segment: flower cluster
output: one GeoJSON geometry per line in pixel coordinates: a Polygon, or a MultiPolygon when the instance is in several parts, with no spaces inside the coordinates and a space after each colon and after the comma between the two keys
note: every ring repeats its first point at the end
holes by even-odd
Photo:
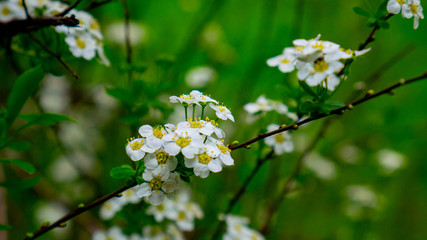
{"type": "Polygon", "coordinates": [[[155,227],[149,226],[142,228],[142,235],[138,233],[135,233],[129,236],[125,235],[120,227],[116,226],[112,227],[106,231],[100,230],[95,231],[92,237],[92,240],[153,240],[166,239],[183,240],[184,238],[183,234],[173,224],[166,225],[166,231],[163,231],[160,226],[153,226],[155,227]]]}
{"type": "Polygon", "coordinates": [[[393,14],[397,14],[401,13],[404,18],[409,18],[407,19],[414,17],[414,29],[417,29],[419,25],[419,18],[424,19],[423,10],[420,0],[389,0],[387,4],[387,10],[388,12],[393,14]]]}
{"type": "Polygon", "coordinates": [[[293,120],[297,120],[297,115],[293,113],[289,112],[288,107],[284,104],[282,102],[269,99],[268,99],[263,95],[262,95],[257,98],[256,102],[252,103],[248,103],[244,105],[244,109],[250,114],[253,115],[260,114],[264,114],[271,111],[275,111],[280,114],[285,115],[291,119],[293,120]]]}
{"type": "Polygon", "coordinates": [[[203,213],[200,207],[197,203],[191,201],[190,194],[190,190],[185,190],[177,194],[175,198],[171,200],[167,199],[161,204],[156,206],[150,206],[147,210],[147,214],[153,215],[156,221],[160,223],[167,219],[174,222],[178,229],[182,231],[194,231],[194,222],[195,218],[199,219],[203,217],[203,213]]]}
{"type": "MultiPolygon", "coordinates": [[[[140,137],[129,139],[126,148],[126,152],[132,161],[138,161],[137,166],[144,164],[145,168],[142,177],[144,181],[138,188],[136,193],[139,198],[146,197],[149,202],[154,205],[159,205],[168,197],[173,198],[174,194],[180,189],[182,184],[180,176],[184,172],[186,177],[193,174],[202,178],[207,178],[210,172],[218,172],[222,171],[223,165],[229,166],[235,164],[230,154],[231,150],[224,143],[225,133],[218,127],[218,123],[214,120],[207,118],[203,120],[200,118],[190,118],[177,124],[169,124],[154,126],[144,125],[139,128],[140,137]]],[[[186,111],[189,106],[193,106],[193,117],[195,117],[196,106],[202,107],[202,116],[203,118],[204,108],[208,105],[215,111],[218,119],[229,120],[235,121],[229,109],[222,105],[218,105],[217,101],[197,91],[193,91],[189,94],[169,97],[172,103],[178,102],[185,106],[186,111]]]]}
{"type": "MultiPolygon", "coordinates": [[[[87,60],[92,60],[97,54],[102,63],[109,66],[109,61],[105,56],[103,48],[103,36],[100,30],[100,26],[97,20],[87,12],[73,9],[65,16],[70,16],[74,15],[79,21],[79,25],[76,27],[56,26],[55,29],[57,32],[66,34],[65,42],[67,43],[72,54],[76,57],[82,57],[87,60]]],[[[26,4],[29,16],[44,17],[51,17],[61,13],[69,6],[59,1],[47,0],[26,0],[26,4]]],[[[19,20],[26,19],[25,10],[23,6],[22,0],[9,0],[4,2],[0,2],[0,22],[7,22],[13,20],[19,20]]]]}
{"type": "Polygon", "coordinates": [[[365,54],[369,49],[355,51],[348,49],[344,49],[337,44],[329,41],[320,40],[320,34],[314,39],[307,40],[303,39],[298,39],[293,41],[294,47],[289,47],[285,48],[282,54],[267,60],[267,64],[270,66],[278,66],[280,71],[285,73],[294,71],[296,67],[298,71],[297,76],[300,81],[305,81],[310,86],[321,86],[329,90],[333,91],[340,82],[340,73],[344,67],[342,60],[353,58],[365,54]]]}
{"type": "Polygon", "coordinates": [[[232,240],[236,239],[245,240],[263,240],[264,238],[260,233],[248,227],[249,219],[247,218],[231,215],[230,214],[226,215],[220,216],[220,219],[225,221],[227,226],[226,232],[223,236],[223,240],[232,240]]]}
{"type": "Polygon", "coordinates": [[[120,197],[115,197],[107,201],[101,206],[100,213],[101,218],[105,220],[108,220],[113,218],[117,212],[119,212],[125,205],[130,204],[136,204],[138,203],[142,200],[136,196],[136,187],[134,187],[122,192],[122,193],[120,197]]]}

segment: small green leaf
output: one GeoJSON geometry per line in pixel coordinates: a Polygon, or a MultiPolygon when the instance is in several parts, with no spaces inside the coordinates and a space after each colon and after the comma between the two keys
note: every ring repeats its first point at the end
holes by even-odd
{"type": "Polygon", "coordinates": [[[33,165],[23,160],[15,159],[0,159],[0,163],[8,163],[13,164],[17,166],[27,173],[32,174],[34,173],[36,169],[35,168],[33,165]]]}
{"type": "Polygon", "coordinates": [[[29,97],[34,93],[43,79],[44,73],[40,65],[27,71],[20,75],[16,81],[8,98],[7,105],[8,113],[6,121],[9,127],[16,118],[29,97]]]}
{"type": "Polygon", "coordinates": [[[310,86],[309,87],[305,81],[298,81],[299,85],[302,87],[305,92],[314,97],[317,99],[318,97],[316,93],[312,90],[310,86]]]}
{"type": "Polygon", "coordinates": [[[36,124],[45,125],[50,126],[48,125],[53,125],[59,122],[69,121],[73,121],[72,119],[67,116],[59,114],[49,113],[44,113],[42,114],[25,114],[18,116],[21,118],[25,120],[26,120],[32,124],[36,124]]]}
{"type": "Polygon", "coordinates": [[[354,7],[353,10],[356,14],[362,16],[366,17],[370,17],[371,16],[369,12],[366,11],[360,7],[354,7]]]}
{"type": "Polygon", "coordinates": [[[0,224],[0,231],[4,231],[12,229],[11,228],[11,226],[10,225],[6,225],[0,224]]]}
{"type": "Polygon", "coordinates": [[[31,178],[22,180],[13,180],[4,182],[0,182],[0,186],[6,188],[10,191],[17,191],[34,187],[40,181],[41,177],[39,176],[31,178]]]}
{"type": "Polygon", "coordinates": [[[110,176],[116,179],[124,179],[133,176],[135,173],[135,171],[131,166],[127,165],[121,165],[123,166],[113,168],[110,172],[110,176]]]}
{"type": "Polygon", "coordinates": [[[389,23],[383,20],[378,20],[378,24],[381,28],[386,29],[388,29],[390,27],[389,23]]]}
{"type": "Polygon", "coordinates": [[[31,144],[29,142],[23,141],[22,141],[11,140],[6,143],[5,147],[7,147],[15,151],[22,152],[26,151],[31,148],[31,144]]]}

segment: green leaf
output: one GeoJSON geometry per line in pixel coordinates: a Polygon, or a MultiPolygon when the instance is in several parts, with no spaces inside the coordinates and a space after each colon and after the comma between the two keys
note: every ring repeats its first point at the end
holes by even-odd
{"type": "Polygon", "coordinates": [[[371,16],[369,12],[366,11],[360,7],[354,7],[353,10],[356,14],[362,16],[366,17],[370,17],[371,16]]]}
{"type": "Polygon", "coordinates": [[[5,147],[7,147],[11,149],[19,152],[23,152],[26,151],[31,148],[31,144],[29,142],[23,141],[19,141],[11,140],[6,143],[5,147]]]}
{"type": "Polygon", "coordinates": [[[16,81],[8,98],[7,104],[8,114],[6,120],[9,127],[16,118],[24,105],[30,96],[35,92],[38,87],[44,76],[44,73],[40,65],[27,71],[20,75],[16,81]]]}
{"type": "Polygon", "coordinates": [[[0,231],[4,231],[12,229],[11,228],[11,226],[10,225],[6,225],[0,224],[0,231]]]}
{"type": "Polygon", "coordinates": [[[298,82],[301,87],[302,87],[305,92],[314,97],[317,99],[318,97],[316,93],[312,90],[310,86],[309,87],[305,81],[301,81],[299,80],[298,82]]]}
{"type": "Polygon", "coordinates": [[[390,27],[389,23],[383,20],[379,20],[378,23],[379,26],[384,29],[388,29],[390,27]]]}
{"type": "Polygon", "coordinates": [[[135,170],[129,165],[121,165],[123,166],[113,168],[110,172],[110,176],[116,179],[124,179],[134,175],[135,174],[135,170]]]}
{"type": "Polygon", "coordinates": [[[315,111],[317,107],[315,103],[310,101],[306,101],[308,102],[304,102],[301,104],[300,111],[301,113],[306,114],[310,113],[315,111]]]}
{"type": "Polygon", "coordinates": [[[36,169],[35,168],[33,165],[23,160],[15,159],[0,159],[0,162],[4,163],[8,163],[13,164],[17,166],[27,173],[32,174],[34,173],[36,169]]]}
{"type": "Polygon", "coordinates": [[[113,97],[120,101],[123,105],[129,106],[133,106],[132,105],[134,101],[132,98],[131,94],[126,89],[122,88],[107,88],[106,90],[107,94],[108,94],[113,97]]]}
{"type": "Polygon", "coordinates": [[[73,121],[72,119],[67,116],[59,114],[49,113],[44,113],[42,114],[31,114],[19,115],[19,117],[27,121],[32,124],[48,125],[53,125],[59,122],[69,121],[73,121]]]}
{"type": "Polygon", "coordinates": [[[31,178],[22,180],[13,180],[4,182],[0,182],[0,186],[6,188],[10,191],[17,191],[34,187],[40,180],[42,178],[39,176],[31,178]]]}

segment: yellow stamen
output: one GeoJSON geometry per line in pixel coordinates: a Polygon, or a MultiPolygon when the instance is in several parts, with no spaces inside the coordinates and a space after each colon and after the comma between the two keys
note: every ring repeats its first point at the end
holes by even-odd
{"type": "Polygon", "coordinates": [[[275,137],[275,141],[278,143],[283,143],[285,140],[284,136],[281,134],[276,134],[275,137]]]}
{"type": "Polygon", "coordinates": [[[328,67],[328,63],[322,60],[315,62],[314,66],[314,70],[317,72],[323,72],[327,70],[329,66],[328,67]]]}
{"type": "Polygon", "coordinates": [[[150,187],[151,187],[152,190],[157,190],[161,189],[161,188],[163,184],[164,183],[160,180],[156,178],[154,178],[148,182],[150,187]]]}
{"type": "Polygon", "coordinates": [[[175,141],[178,146],[182,148],[183,148],[189,145],[191,141],[185,138],[181,137],[175,141]]]}
{"type": "Polygon", "coordinates": [[[81,48],[82,49],[86,48],[85,47],[85,42],[79,39],[76,40],[77,47],[81,48]]]}
{"type": "Polygon", "coordinates": [[[199,163],[206,164],[208,164],[212,159],[208,154],[204,153],[202,154],[200,154],[199,157],[199,163]]]}
{"type": "Polygon", "coordinates": [[[169,154],[165,152],[161,151],[162,152],[157,153],[156,158],[159,164],[165,164],[167,161],[169,157],[169,154]]]}

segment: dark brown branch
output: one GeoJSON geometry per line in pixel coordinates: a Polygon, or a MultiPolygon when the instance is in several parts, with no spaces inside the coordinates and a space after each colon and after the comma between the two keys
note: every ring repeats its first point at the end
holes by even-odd
{"type": "Polygon", "coordinates": [[[37,30],[45,27],[63,25],[70,27],[75,27],[79,25],[79,20],[72,16],[66,17],[60,17],[56,16],[54,17],[46,17],[29,19],[21,20],[14,20],[7,22],[0,22],[0,40],[10,38],[20,33],[25,33],[37,30]]]}
{"type": "Polygon", "coordinates": [[[61,56],[52,51],[49,47],[44,44],[32,34],[30,33],[29,35],[32,39],[35,42],[40,46],[46,51],[58,60],[70,73],[75,79],[79,79],[79,77],[75,71],[63,60],[61,56]]]}
{"type": "Polygon", "coordinates": [[[79,4],[82,0],[76,0],[76,2],[68,7],[62,12],[57,15],[58,16],[65,16],[67,14],[79,4]]]}
{"type": "Polygon", "coordinates": [[[296,129],[300,126],[308,123],[318,119],[324,118],[328,116],[334,115],[338,115],[343,113],[347,110],[351,110],[356,106],[367,101],[385,94],[391,93],[395,89],[404,85],[423,79],[427,77],[427,71],[426,73],[408,80],[402,80],[395,84],[377,93],[373,93],[369,91],[365,96],[343,107],[338,108],[333,110],[328,114],[320,114],[314,117],[310,117],[303,120],[297,122],[292,125],[284,127],[281,127],[275,130],[262,134],[261,134],[254,138],[240,144],[236,145],[230,145],[229,147],[232,151],[240,148],[247,147],[251,144],[268,137],[282,132],[291,130],[296,129]]]}
{"type": "Polygon", "coordinates": [[[28,233],[26,238],[25,236],[25,240],[30,240],[35,239],[45,233],[55,228],[63,226],[69,220],[81,214],[82,213],[100,205],[101,204],[114,197],[120,196],[121,193],[130,188],[137,185],[135,181],[134,183],[128,186],[125,186],[109,194],[95,200],[87,205],[81,206],[79,206],[72,210],[67,214],[55,222],[49,225],[43,225],[40,229],[33,233],[28,233]]]}

